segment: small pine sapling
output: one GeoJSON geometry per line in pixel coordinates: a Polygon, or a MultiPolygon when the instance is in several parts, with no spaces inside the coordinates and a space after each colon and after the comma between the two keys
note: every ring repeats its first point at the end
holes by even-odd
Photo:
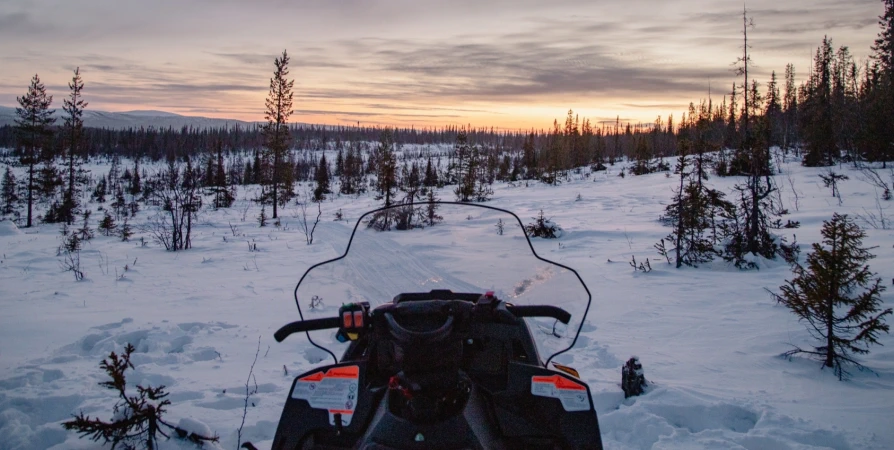
{"type": "Polygon", "coordinates": [[[892,308],[881,310],[882,302],[880,294],[886,289],[864,263],[875,256],[861,245],[866,233],[845,215],[835,214],[822,227],[823,245],[813,243],[813,252],[806,257],[807,265],[793,264],[794,279],[780,287],[781,294],[770,292],[775,300],[792,310],[807,326],[812,337],[820,342],[811,350],[796,347],[782,355],[789,357],[803,352],[823,361],[823,367],[833,368],[835,374],[840,380],[850,374],[844,369],[844,364],[852,364],[861,369],[865,369],[851,356],[855,354],[867,354],[869,344],[880,344],[877,339],[880,332],[889,333],[889,325],[885,323],[885,317],[892,314],[892,308]]]}
{"type": "Polygon", "coordinates": [[[104,217],[99,223],[98,228],[104,236],[111,236],[114,232],[117,226],[113,217],[106,210],[104,217]]]}
{"type": "Polygon", "coordinates": [[[118,401],[113,408],[113,416],[110,422],[90,417],[81,412],[71,420],[61,423],[66,430],[73,430],[83,437],[87,437],[96,442],[111,443],[113,449],[122,443],[124,448],[132,449],[141,446],[151,450],[158,448],[158,435],[171,438],[164,430],[173,431],[178,438],[186,439],[199,445],[205,442],[218,442],[218,436],[202,436],[170,424],[163,419],[163,414],[167,412],[166,407],[172,405],[164,386],[152,387],[137,386],[137,395],[128,396],[126,392],[126,370],[135,368],[130,359],[135,349],[132,344],[127,344],[122,355],[117,355],[114,351],[100,363],[100,367],[104,370],[111,380],[98,383],[102,386],[117,392],[118,401]]]}
{"type": "Polygon", "coordinates": [[[622,367],[622,389],[624,392],[626,398],[643,394],[644,388],[647,384],[644,376],[644,372],[641,364],[637,356],[632,356],[622,367]]]}
{"type": "Polygon", "coordinates": [[[498,235],[503,235],[504,233],[504,229],[505,225],[502,219],[498,219],[498,221],[495,226],[497,230],[498,235]]]}
{"type": "Polygon", "coordinates": [[[669,251],[666,247],[664,239],[661,239],[659,243],[654,244],[654,248],[657,250],[660,255],[666,258],[668,264],[671,264],[671,260],[669,251]]]}
{"type": "Polygon", "coordinates": [[[267,224],[267,217],[265,207],[263,205],[260,213],[257,219],[258,222],[260,227],[265,227],[267,224]]]}
{"type": "Polygon", "coordinates": [[[849,180],[848,176],[842,174],[838,174],[830,170],[825,174],[820,174],[819,176],[823,181],[825,187],[831,188],[832,196],[838,199],[839,207],[842,203],[842,200],[840,192],[838,188],[838,181],[849,180]]]}
{"type": "Polygon", "coordinates": [[[82,281],[84,278],[84,273],[80,267],[80,259],[81,241],[77,233],[73,233],[66,236],[63,242],[62,249],[64,249],[64,260],[60,264],[65,271],[71,271],[74,275],[76,281],[82,281]]]}
{"type": "Polygon", "coordinates": [[[92,196],[93,200],[99,203],[103,203],[106,201],[107,189],[107,185],[105,177],[101,176],[99,180],[96,184],[93,191],[92,196]]]}
{"type": "Polygon", "coordinates": [[[129,225],[127,216],[125,217],[122,225],[118,232],[119,237],[120,237],[122,242],[127,242],[133,234],[132,227],[129,225]]]}
{"type": "Polygon", "coordinates": [[[76,231],[76,234],[78,234],[81,241],[88,241],[94,237],[94,233],[92,229],[89,224],[89,219],[91,214],[91,210],[85,210],[83,214],[83,223],[81,228],[76,231]]]}
{"type": "Polygon", "coordinates": [[[652,269],[648,258],[643,262],[637,263],[636,258],[635,260],[635,255],[632,255],[632,259],[629,263],[630,266],[634,268],[634,271],[641,271],[645,273],[651,272],[652,269]]]}
{"type": "Polygon", "coordinates": [[[528,224],[525,228],[526,233],[531,237],[558,238],[561,234],[561,227],[551,221],[551,219],[545,218],[543,211],[541,209],[539,216],[534,218],[535,222],[528,224]]]}
{"type": "Polygon", "coordinates": [[[426,201],[425,216],[428,226],[433,226],[437,223],[441,221],[443,217],[437,214],[437,210],[440,206],[438,202],[439,201],[435,194],[434,189],[429,189],[427,194],[426,201]]]}

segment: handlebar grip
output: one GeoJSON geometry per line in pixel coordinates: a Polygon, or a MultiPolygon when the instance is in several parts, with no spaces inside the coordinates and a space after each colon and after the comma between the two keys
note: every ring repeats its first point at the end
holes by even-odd
{"type": "Polygon", "coordinates": [[[507,305],[507,310],[517,317],[550,317],[556,319],[564,324],[568,324],[572,315],[560,307],[544,305],[507,305]]]}
{"type": "Polygon", "coordinates": [[[338,328],[340,325],[340,321],[338,317],[333,317],[331,318],[323,318],[292,322],[282,327],[274,333],[274,337],[277,342],[282,342],[285,338],[294,333],[319,330],[338,328]]]}

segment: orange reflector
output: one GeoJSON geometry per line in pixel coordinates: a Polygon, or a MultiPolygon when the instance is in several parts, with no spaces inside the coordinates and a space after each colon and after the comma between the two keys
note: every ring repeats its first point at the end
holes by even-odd
{"type": "Polygon", "coordinates": [[[557,369],[565,373],[580,379],[580,376],[577,370],[571,367],[562,365],[557,363],[553,362],[553,366],[557,369]]]}

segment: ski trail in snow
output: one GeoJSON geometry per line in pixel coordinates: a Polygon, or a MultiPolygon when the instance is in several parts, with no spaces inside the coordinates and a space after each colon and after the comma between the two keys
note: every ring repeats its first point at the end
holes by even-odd
{"type": "Polygon", "coordinates": [[[425,261],[412,249],[412,245],[403,246],[388,236],[386,232],[377,232],[374,238],[370,238],[366,233],[352,242],[348,255],[345,261],[350,270],[350,283],[359,288],[373,305],[390,301],[395,295],[405,292],[425,292],[433,289],[448,288],[460,292],[480,292],[481,288],[462,281],[449,275],[449,271],[443,270],[430,261],[425,261]],[[406,290],[413,285],[416,289],[412,291],[406,290]],[[390,255],[383,259],[380,255],[390,255]],[[400,278],[394,278],[399,274],[400,278]]]}

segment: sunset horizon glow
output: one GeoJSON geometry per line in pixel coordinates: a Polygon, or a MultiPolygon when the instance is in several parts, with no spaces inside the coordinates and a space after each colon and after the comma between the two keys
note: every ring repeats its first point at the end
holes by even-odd
{"type": "MultiPolygon", "coordinates": [[[[742,52],[742,2],[687,0],[673,2],[630,0],[622,5],[600,1],[566,0],[547,3],[530,0],[423,2],[404,0],[351,0],[347,2],[202,0],[186,3],[169,0],[153,2],[90,0],[70,2],[0,0],[0,105],[16,107],[16,97],[23,95],[33,74],[38,73],[59,110],[75,67],[80,67],[89,111],[157,110],[179,114],[255,122],[264,120],[264,103],[275,58],[287,49],[291,59],[289,79],[295,79],[293,123],[430,128],[448,126],[492,127],[503,130],[550,129],[554,119],[563,124],[568,110],[598,126],[602,123],[649,123],[672,116],[677,124],[690,103],[711,98],[717,105],[737,82],[733,64],[742,52]]],[[[807,76],[815,49],[829,35],[835,47],[848,46],[859,66],[868,61],[883,6],[879,0],[863,0],[849,4],[827,0],[776,2],[761,0],[745,4],[756,26],[748,30],[753,76],[764,90],[774,70],[782,88],[785,64],[794,63],[799,84],[807,76]]]]}

